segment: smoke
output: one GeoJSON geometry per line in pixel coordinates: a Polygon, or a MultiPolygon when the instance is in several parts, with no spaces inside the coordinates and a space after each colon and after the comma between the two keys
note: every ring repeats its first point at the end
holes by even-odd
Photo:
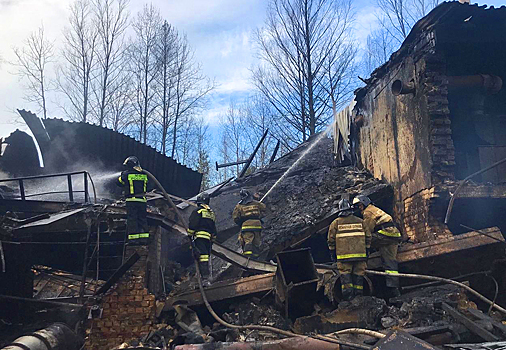
{"type": "MultiPolygon", "coordinates": [[[[51,201],[70,201],[68,176],[58,176],[56,177],[45,178],[24,181],[25,192],[27,199],[51,201]]],[[[120,174],[118,171],[105,169],[87,164],[75,165],[65,172],[87,171],[94,183],[97,194],[97,198],[102,198],[113,199],[117,197],[120,191],[116,189],[115,183],[120,174]]],[[[84,202],[84,193],[85,187],[83,174],[70,175],[72,184],[73,198],[73,202],[84,202]]],[[[93,188],[90,180],[88,177],[88,191],[91,201],[93,198],[93,188]]]]}

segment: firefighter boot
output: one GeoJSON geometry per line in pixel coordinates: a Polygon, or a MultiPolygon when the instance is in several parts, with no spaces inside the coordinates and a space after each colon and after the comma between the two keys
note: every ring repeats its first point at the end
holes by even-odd
{"type": "Polygon", "coordinates": [[[199,262],[199,267],[203,286],[206,287],[210,285],[209,278],[209,269],[208,262],[206,261],[204,262],[199,262]]]}
{"type": "Polygon", "coordinates": [[[349,301],[353,299],[354,295],[354,290],[353,285],[352,274],[343,274],[340,276],[341,284],[342,296],[344,301],[349,301]]]}
{"type": "Polygon", "coordinates": [[[353,275],[353,279],[354,295],[357,296],[362,296],[363,294],[364,277],[363,276],[353,275]]]}

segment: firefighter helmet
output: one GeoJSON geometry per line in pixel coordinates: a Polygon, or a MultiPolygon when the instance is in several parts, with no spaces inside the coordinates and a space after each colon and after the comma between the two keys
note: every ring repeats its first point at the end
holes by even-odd
{"type": "Polygon", "coordinates": [[[364,195],[357,195],[353,200],[353,205],[360,204],[361,204],[365,207],[369,206],[371,203],[371,202],[370,198],[364,195]]]}
{"type": "Polygon", "coordinates": [[[249,191],[245,189],[241,189],[240,192],[241,199],[242,198],[246,198],[250,196],[250,192],[249,191]]]}
{"type": "Polygon", "coordinates": [[[340,200],[338,205],[339,207],[339,212],[340,210],[339,216],[348,216],[352,214],[352,210],[351,205],[348,199],[344,198],[340,200]]]}
{"type": "Polygon", "coordinates": [[[140,167],[140,163],[137,157],[135,156],[130,156],[126,158],[123,164],[125,166],[129,168],[140,167]]]}
{"type": "Polygon", "coordinates": [[[210,195],[208,193],[204,192],[200,194],[197,197],[196,203],[199,204],[209,204],[210,200],[210,195]]]}

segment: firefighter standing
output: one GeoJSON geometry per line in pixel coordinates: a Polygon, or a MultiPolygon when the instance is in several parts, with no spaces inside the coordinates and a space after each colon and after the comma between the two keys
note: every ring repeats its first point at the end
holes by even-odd
{"type": "Polygon", "coordinates": [[[191,213],[189,220],[189,225],[188,232],[192,238],[194,247],[196,251],[194,252],[198,257],[199,267],[202,278],[205,285],[209,285],[209,261],[212,243],[211,239],[216,236],[215,214],[209,206],[210,198],[210,194],[203,192],[197,198],[197,203],[198,207],[191,213]]]}
{"type": "Polygon", "coordinates": [[[261,219],[263,218],[266,207],[265,204],[254,199],[250,192],[242,188],[240,192],[241,199],[234,209],[232,216],[233,219],[236,224],[241,226],[241,231],[239,235],[239,241],[242,247],[243,255],[257,258],[260,252],[262,224],[261,219]]]}
{"type": "Polygon", "coordinates": [[[332,222],[329,228],[328,235],[328,246],[332,261],[336,262],[340,275],[343,300],[351,300],[356,296],[363,295],[363,284],[367,261],[368,250],[371,242],[371,236],[370,232],[365,226],[362,219],[353,215],[353,211],[348,199],[341,199],[339,203],[339,217],[332,222]]]}
{"type": "Polygon", "coordinates": [[[147,244],[149,241],[149,228],[147,224],[147,201],[145,196],[148,182],[148,176],[142,172],[138,158],[134,156],[129,156],[122,164],[128,169],[123,171],[118,179],[118,185],[124,188],[126,198],[127,218],[127,231],[129,244],[147,244]]]}
{"type": "MultiPolygon", "coordinates": [[[[381,258],[384,271],[391,274],[398,274],[398,268],[397,255],[398,245],[401,240],[401,233],[394,223],[391,216],[372,204],[370,199],[366,196],[360,195],[354,198],[353,203],[361,212],[363,216],[365,226],[372,232],[372,248],[377,249],[380,253],[381,258]]],[[[399,285],[399,278],[395,276],[386,276],[386,285],[389,290],[389,296],[392,297],[400,296],[399,285]]]]}

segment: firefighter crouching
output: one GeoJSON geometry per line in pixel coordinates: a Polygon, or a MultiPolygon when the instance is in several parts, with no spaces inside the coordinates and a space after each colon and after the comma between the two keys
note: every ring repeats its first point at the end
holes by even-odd
{"type": "Polygon", "coordinates": [[[257,258],[260,253],[262,224],[261,220],[264,216],[264,213],[266,208],[265,204],[254,199],[250,192],[244,189],[241,189],[240,194],[241,199],[234,209],[232,216],[233,219],[236,224],[241,226],[241,230],[239,236],[239,241],[242,247],[243,255],[255,258],[257,258]]]}
{"type": "Polygon", "coordinates": [[[194,253],[197,257],[200,271],[204,285],[209,285],[209,261],[211,250],[212,238],[216,236],[215,214],[209,206],[210,200],[210,195],[204,192],[204,193],[199,194],[196,201],[198,206],[190,215],[188,232],[193,241],[194,253]]]}
{"type": "Polygon", "coordinates": [[[399,277],[395,276],[398,272],[398,268],[397,255],[398,245],[401,240],[401,233],[394,223],[392,217],[384,211],[373,205],[368,197],[363,195],[360,195],[354,198],[353,203],[361,212],[363,217],[365,226],[371,231],[372,235],[371,247],[379,251],[381,258],[384,271],[393,275],[393,276],[386,276],[386,285],[389,291],[389,297],[393,297],[400,296],[399,285],[399,277]]]}
{"type": "Polygon", "coordinates": [[[117,183],[120,187],[123,187],[126,199],[127,217],[127,236],[129,244],[147,244],[149,241],[149,228],[147,224],[147,201],[145,195],[147,190],[148,180],[148,176],[142,172],[138,158],[134,156],[130,156],[125,160],[123,164],[127,169],[121,173],[117,183]]]}
{"type": "Polygon", "coordinates": [[[352,299],[356,296],[363,295],[363,289],[364,279],[367,262],[367,255],[371,240],[371,234],[365,226],[362,219],[353,215],[353,211],[348,199],[341,199],[339,203],[339,208],[340,212],[338,218],[331,223],[328,233],[328,246],[332,261],[337,262],[337,266],[340,276],[343,299],[347,301],[352,299]]]}

